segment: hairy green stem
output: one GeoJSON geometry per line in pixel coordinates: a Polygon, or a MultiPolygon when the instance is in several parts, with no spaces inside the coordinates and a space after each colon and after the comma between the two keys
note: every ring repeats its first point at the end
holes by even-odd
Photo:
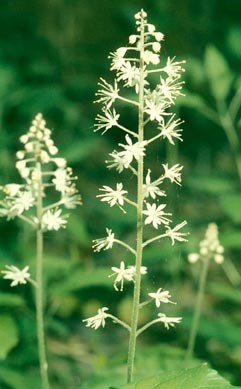
{"type": "Polygon", "coordinates": [[[197,297],[193,319],[190,333],[189,338],[187,351],[186,356],[187,359],[191,358],[194,350],[195,343],[198,327],[200,317],[201,313],[202,305],[206,283],[207,275],[210,261],[210,257],[209,256],[204,259],[204,260],[201,271],[198,284],[198,290],[197,297]]]}
{"type": "MultiPolygon", "coordinates": [[[[142,245],[143,241],[143,170],[143,158],[141,157],[138,161],[137,184],[137,221],[136,244],[136,262],[135,266],[136,270],[133,299],[130,334],[128,352],[127,371],[127,383],[132,382],[133,378],[136,349],[137,328],[138,324],[139,308],[140,301],[141,277],[142,253],[143,249],[142,245]]],[[[144,21],[142,17],[142,21],[140,27],[140,74],[139,97],[138,126],[138,141],[142,143],[144,136],[143,134],[144,130],[144,63],[143,59],[144,45],[144,21]]]]}
{"type": "Polygon", "coordinates": [[[38,173],[39,180],[38,184],[37,205],[37,218],[39,222],[36,234],[36,281],[37,285],[36,290],[36,312],[37,326],[38,348],[39,355],[40,371],[42,383],[42,389],[49,389],[48,370],[48,366],[46,356],[46,350],[44,329],[43,308],[43,233],[41,223],[43,209],[42,198],[42,190],[41,169],[41,165],[38,161],[36,166],[38,173]]]}

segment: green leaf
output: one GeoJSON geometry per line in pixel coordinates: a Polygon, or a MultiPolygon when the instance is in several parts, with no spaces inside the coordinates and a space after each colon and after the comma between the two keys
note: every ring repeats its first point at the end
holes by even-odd
{"type": "Polygon", "coordinates": [[[60,282],[53,283],[50,287],[50,293],[57,295],[64,295],[67,293],[84,288],[96,286],[109,286],[113,285],[113,280],[109,279],[107,275],[111,273],[109,268],[98,268],[93,270],[94,269],[86,270],[78,269],[74,271],[64,280],[60,282]]]}
{"type": "Polygon", "coordinates": [[[214,194],[214,195],[228,192],[232,186],[232,182],[231,180],[226,178],[227,177],[221,177],[213,174],[208,176],[199,174],[198,176],[197,174],[190,177],[189,176],[186,180],[186,184],[190,186],[190,188],[206,193],[214,194]]]}
{"type": "Polygon", "coordinates": [[[204,63],[206,73],[209,80],[212,93],[216,100],[223,100],[227,97],[233,78],[228,65],[225,59],[222,55],[214,46],[211,45],[207,47],[205,54],[204,63]]]}
{"type": "Polygon", "coordinates": [[[151,377],[146,379],[140,380],[138,383],[128,384],[120,387],[123,389],[168,389],[185,389],[227,389],[232,388],[232,385],[230,384],[215,371],[208,368],[206,364],[193,368],[178,370],[174,370],[169,372],[165,372],[151,377]]]}
{"type": "Polygon", "coordinates": [[[26,304],[25,303],[24,299],[20,296],[15,294],[7,293],[1,293],[0,296],[0,306],[15,307],[22,307],[26,304]]]}
{"type": "Polygon", "coordinates": [[[40,383],[39,376],[38,374],[35,375],[24,372],[20,372],[12,369],[1,367],[0,370],[0,383],[4,383],[8,385],[11,389],[17,389],[22,388],[27,389],[38,388],[40,387],[40,383]]]}
{"type": "Polygon", "coordinates": [[[0,315],[0,359],[5,359],[7,355],[11,350],[18,342],[19,338],[18,329],[15,321],[11,316],[7,315],[0,315]]]}
{"type": "Polygon", "coordinates": [[[241,213],[237,210],[241,210],[241,198],[240,194],[236,193],[227,193],[229,194],[224,194],[219,198],[220,204],[225,214],[230,217],[231,220],[235,223],[241,223],[241,213]]]}

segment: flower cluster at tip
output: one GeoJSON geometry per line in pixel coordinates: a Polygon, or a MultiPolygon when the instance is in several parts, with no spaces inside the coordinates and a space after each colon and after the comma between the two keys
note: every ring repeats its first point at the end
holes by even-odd
{"type": "MultiPolygon", "coordinates": [[[[184,70],[182,64],[186,61],[177,61],[168,57],[166,63],[161,63],[160,52],[164,35],[156,30],[154,25],[147,22],[147,13],[142,10],[135,15],[136,23],[136,33],[130,36],[128,45],[117,49],[114,53],[110,53],[111,65],[111,70],[116,73],[113,84],[108,83],[104,78],[100,79],[96,102],[102,104],[102,113],[96,116],[95,132],[99,130],[103,133],[114,127],[123,132],[125,141],[118,144],[119,148],[111,152],[106,162],[109,169],[115,169],[119,174],[128,169],[137,176],[137,163],[145,157],[148,151],[148,145],[158,139],[164,139],[174,145],[176,140],[182,140],[182,131],[179,127],[182,122],[170,111],[177,97],[182,95],[181,91],[183,83],[180,79],[184,70]],[[145,139],[138,139],[138,129],[128,128],[125,116],[121,121],[121,114],[123,105],[131,107],[137,111],[140,106],[140,79],[142,78],[143,96],[144,131],[145,139]],[[153,75],[159,79],[158,84],[153,88],[153,75]],[[128,94],[124,92],[125,87],[129,89],[128,94]],[[153,136],[153,131],[157,134],[153,136]]],[[[151,169],[147,169],[143,186],[143,201],[145,205],[143,212],[145,219],[145,224],[150,224],[157,230],[161,224],[166,230],[167,236],[171,237],[173,243],[175,237],[179,238],[185,235],[170,227],[170,213],[166,212],[166,204],[159,204],[159,197],[163,198],[167,195],[161,186],[166,179],[180,186],[182,179],[181,175],[183,167],[179,164],[170,165],[161,164],[159,178],[154,178],[151,169]]],[[[100,190],[101,194],[97,195],[101,201],[106,202],[112,207],[116,205],[124,212],[126,203],[136,206],[134,201],[128,197],[128,192],[122,182],[118,182],[115,189],[105,185],[100,190]]],[[[179,229],[186,224],[178,224],[179,229]]]]}
{"type": "Polygon", "coordinates": [[[81,203],[81,198],[75,184],[76,177],[73,178],[72,169],[68,167],[65,159],[58,156],[58,150],[51,137],[51,130],[46,127],[46,123],[41,113],[38,113],[35,117],[28,132],[20,137],[23,148],[16,153],[17,160],[16,167],[22,179],[22,184],[11,183],[0,188],[3,194],[3,198],[0,202],[0,216],[4,216],[10,219],[17,217],[23,218],[33,226],[41,226],[42,230],[57,230],[65,226],[67,222],[66,215],[62,215],[62,208],[70,209],[74,208],[81,203]],[[30,212],[37,206],[37,202],[39,197],[45,202],[40,220],[36,216],[36,212],[30,212]],[[48,200],[47,191],[54,189],[58,194],[58,199],[52,204],[48,204],[48,200]]]}
{"type": "Polygon", "coordinates": [[[216,224],[214,223],[210,223],[207,228],[204,239],[200,241],[199,246],[199,253],[190,253],[188,256],[188,260],[191,264],[195,263],[199,260],[204,260],[208,258],[212,259],[218,264],[222,264],[224,260],[224,248],[221,244],[219,240],[218,232],[218,228],[216,224]]]}

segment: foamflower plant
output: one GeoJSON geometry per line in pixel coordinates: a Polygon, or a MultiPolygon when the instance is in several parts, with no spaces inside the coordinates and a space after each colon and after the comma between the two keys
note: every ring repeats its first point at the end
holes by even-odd
{"type": "Polygon", "coordinates": [[[72,169],[67,166],[67,161],[63,158],[58,156],[58,150],[51,137],[51,130],[46,127],[46,123],[41,113],[38,113],[34,119],[28,132],[20,137],[20,141],[22,144],[22,149],[16,153],[17,158],[16,167],[22,179],[22,183],[12,183],[1,187],[2,197],[0,204],[0,216],[5,217],[9,220],[16,218],[21,219],[32,227],[36,233],[36,279],[32,279],[29,266],[24,267],[22,270],[12,265],[6,265],[6,269],[2,270],[3,276],[6,280],[10,280],[12,287],[29,282],[35,286],[36,296],[36,310],[38,345],[41,377],[43,389],[49,389],[48,368],[46,355],[45,336],[43,314],[44,309],[43,298],[43,235],[45,231],[56,231],[67,226],[68,211],[81,204],[81,198],[75,184],[76,177],[73,176],[72,169]],[[50,203],[48,193],[56,193],[56,199],[50,203]]]}
{"type": "Polygon", "coordinates": [[[192,355],[194,350],[199,321],[201,314],[202,306],[205,290],[208,272],[211,260],[212,261],[219,265],[223,264],[224,260],[224,248],[221,244],[219,240],[218,227],[215,223],[210,223],[207,228],[204,239],[201,240],[199,244],[199,253],[189,253],[188,258],[189,263],[194,264],[197,262],[200,262],[200,270],[199,274],[197,296],[195,306],[194,314],[191,327],[188,344],[187,353],[187,358],[190,358],[192,355]]]}
{"type": "Polygon", "coordinates": [[[166,329],[173,327],[181,321],[181,317],[167,317],[162,311],[162,307],[168,303],[172,303],[170,293],[160,287],[145,297],[141,288],[142,279],[149,271],[143,263],[144,249],[151,244],[155,244],[162,239],[169,239],[171,244],[186,241],[186,233],[182,231],[186,221],[173,226],[172,213],[168,210],[167,195],[163,187],[164,181],[169,181],[175,185],[181,185],[181,175],[183,167],[179,164],[172,166],[166,163],[160,164],[158,177],[144,162],[150,145],[156,141],[166,141],[173,145],[181,139],[182,130],[178,127],[182,122],[171,111],[177,96],[181,95],[182,83],[181,78],[183,62],[179,62],[168,57],[166,62],[161,65],[160,56],[161,47],[164,36],[161,32],[157,32],[153,24],[148,23],[146,11],[142,10],[135,15],[136,29],[135,33],[129,37],[129,43],[110,54],[111,64],[110,68],[115,74],[113,83],[109,83],[101,77],[96,102],[102,104],[102,111],[96,117],[95,131],[99,131],[103,134],[113,129],[118,130],[123,134],[123,139],[109,155],[106,162],[107,168],[115,171],[118,176],[127,170],[135,180],[136,191],[134,195],[129,194],[128,187],[119,177],[115,186],[111,187],[104,185],[97,196],[101,202],[106,203],[111,207],[117,207],[125,214],[131,207],[135,209],[136,216],[133,220],[133,227],[135,231],[135,237],[132,245],[119,239],[111,228],[106,228],[106,236],[93,241],[94,251],[109,250],[116,244],[123,246],[125,255],[129,252],[127,258],[122,257],[112,268],[112,272],[109,276],[114,279],[114,289],[118,292],[122,292],[127,283],[131,283],[133,287],[133,299],[131,321],[130,326],[109,312],[108,307],[100,308],[96,316],[84,320],[86,326],[95,329],[105,326],[107,318],[123,326],[129,333],[129,342],[127,364],[127,382],[132,382],[133,376],[137,337],[150,326],[157,323],[162,323],[166,329]],[[138,326],[139,309],[147,303],[151,303],[162,312],[157,312],[156,317],[142,327],[138,326]],[[136,115],[136,126],[128,127],[128,109],[136,115]],[[146,229],[153,231],[153,238],[146,239],[146,229]],[[158,78],[158,84],[153,84],[158,78]]]}

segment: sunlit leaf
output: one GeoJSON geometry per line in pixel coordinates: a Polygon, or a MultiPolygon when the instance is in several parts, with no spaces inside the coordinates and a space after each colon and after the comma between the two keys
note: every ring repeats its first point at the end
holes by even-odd
{"type": "Polygon", "coordinates": [[[0,359],[5,359],[7,355],[16,344],[18,343],[19,337],[17,325],[15,321],[12,316],[6,315],[0,315],[0,359]]]}
{"type": "Polygon", "coordinates": [[[226,98],[230,88],[233,78],[230,70],[225,58],[223,56],[214,46],[210,45],[206,48],[204,63],[207,76],[209,80],[212,93],[216,100],[222,100],[226,98]]]}
{"type": "Polygon", "coordinates": [[[129,384],[122,386],[121,385],[121,389],[167,389],[167,388],[174,389],[179,389],[183,388],[188,389],[228,389],[233,386],[230,384],[215,371],[208,368],[206,364],[202,365],[194,368],[189,369],[175,370],[168,372],[162,373],[152,377],[142,380],[137,383],[129,384]]]}

